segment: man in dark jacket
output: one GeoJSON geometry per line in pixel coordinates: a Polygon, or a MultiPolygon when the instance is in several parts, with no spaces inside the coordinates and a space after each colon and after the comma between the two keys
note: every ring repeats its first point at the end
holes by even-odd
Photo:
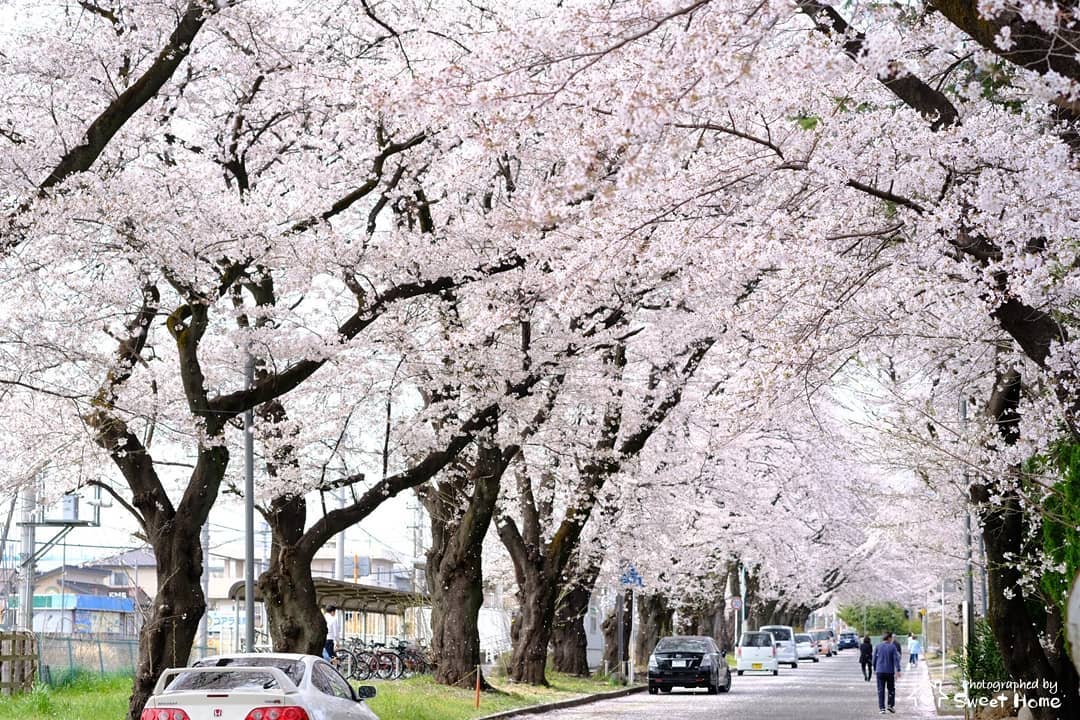
{"type": "Polygon", "coordinates": [[[860,657],[859,659],[861,668],[865,681],[869,682],[873,674],[873,664],[872,660],[873,650],[873,646],[868,635],[863,638],[860,647],[860,657]]]}
{"type": "Polygon", "coordinates": [[[892,633],[886,633],[881,643],[874,649],[873,658],[873,664],[877,679],[877,685],[879,712],[884,715],[887,706],[888,712],[895,713],[895,681],[901,673],[901,657],[895,643],[892,642],[892,633]],[[888,702],[886,707],[886,689],[888,702]]]}

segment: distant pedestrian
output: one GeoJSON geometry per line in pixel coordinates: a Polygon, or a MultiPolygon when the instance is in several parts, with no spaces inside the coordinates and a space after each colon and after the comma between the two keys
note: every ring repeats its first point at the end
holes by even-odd
{"type": "Polygon", "coordinates": [[[909,634],[908,648],[909,658],[909,666],[913,668],[917,667],[918,662],[921,649],[921,644],[918,638],[911,634],[909,634]]]}
{"type": "Polygon", "coordinates": [[[338,638],[340,633],[340,625],[336,613],[336,606],[332,605],[326,605],[324,618],[326,622],[327,630],[323,653],[324,659],[333,660],[335,655],[335,642],[338,638]]]}
{"type": "Polygon", "coordinates": [[[860,647],[860,657],[859,659],[861,668],[865,681],[870,682],[873,672],[873,661],[872,663],[873,647],[869,634],[863,638],[860,647]]]}
{"type": "Polygon", "coordinates": [[[894,641],[892,633],[885,633],[882,642],[874,649],[873,656],[874,670],[876,674],[879,711],[882,715],[887,711],[895,714],[895,682],[901,673],[901,657],[897,645],[894,641]]]}

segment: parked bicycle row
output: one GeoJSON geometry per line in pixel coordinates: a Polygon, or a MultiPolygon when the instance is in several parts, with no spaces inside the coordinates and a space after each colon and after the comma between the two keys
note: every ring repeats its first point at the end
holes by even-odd
{"type": "Polygon", "coordinates": [[[400,640],[392,640],[388,643],[366,642],[357,638],[344,640],[335,650],[333,660],[340,673],[350,679],[361,681],[372,679],[382,679],[387,680],[411,677],[417,674],[430,672],[433,666],[425,648],[400,640]]]}

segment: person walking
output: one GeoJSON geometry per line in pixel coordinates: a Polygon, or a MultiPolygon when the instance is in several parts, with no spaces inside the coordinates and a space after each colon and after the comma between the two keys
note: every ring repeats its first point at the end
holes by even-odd
{"type": "Polygon", "coordinates": [[[860,655],[859,659],[862,673],[865,681],[869,682],[873,674],[873,662],[872,664],[873,646],[870,638],[868,634],[862,640],[860,647],[860,655]]]}
{"type": "Polygon", "coordinates": [[[326,605],[324,618],[326,622],[327,629],[326,638],[324,645],[324,659],[333,660],[335,655],[335,642],[338,638],[340,633],[340,627],[339,620],[336,614],[336,606],[332,605],[326,605]]]}
{"type": "Polygon", "coordinates": [[[909,634],[908,648],[909,658],[909,666],[913,668],[917,667],[918,662],[921,649],[921,644],[918,638],[911,634],[909,634]]]}
{"type": "Polygon", "coordinates": [[[901,656],[891,633],[886,633],[881,643],[874,649],[873,658],[873,663],[877,681],[877,690],[879,709],[880,714],[885,714],[887,709],[889,713],[895,713],[895,683],[901,672],[901,656]]]}

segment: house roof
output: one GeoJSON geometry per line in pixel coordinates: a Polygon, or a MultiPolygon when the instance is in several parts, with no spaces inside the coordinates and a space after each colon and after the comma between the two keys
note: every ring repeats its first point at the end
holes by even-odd
{"type": "MultiPolygon", "coordinates": [[[[321,606],[332,604],[344,610],[353,610],[403,615],[406,608],[424,605],[430,602],[430,597],[426,594],[323,578],[315,577],[314,581],[317,603],[321,606]]],[[[234,600],[244,600],[244,581],[239,581],[231,586],[228,597],[234,600]]],[[[256,585],[255,601],[262,600],[256,585]]]]}
{"type": "Polygon", "coordinates": [[[80,566],[85,568],[126,567],[156,567],[155,556],[151,548],[145,547],[126,551],[102,558],[85,562],[80,566]]]}

